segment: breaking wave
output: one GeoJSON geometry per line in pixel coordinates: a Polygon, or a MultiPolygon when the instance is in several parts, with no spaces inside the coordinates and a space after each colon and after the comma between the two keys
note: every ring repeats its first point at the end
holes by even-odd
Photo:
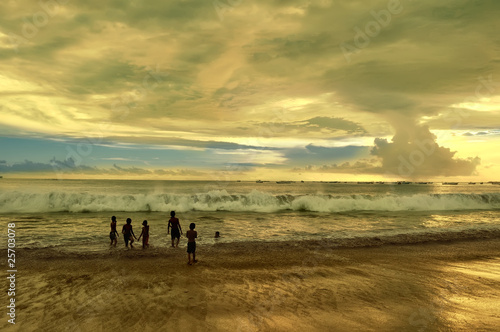
{"type": "Polygon", "coordinates": [[[474,194],[431,194],[397,195],[345,195],[341,196],[327,195],[276,195],[255,190],[247,194],[230,194],[225,190],[215,190],[195,195],[179,194],[133,194],[125,195],[58,192],[58,191],[43,193],[9,192],[0,193],[0,213],[66,212],[93,212],[112,211],[141,212],[145,211],[166,212],[174,210],[181,212],[188,211],[236,211],[277,212],[287,210],[321,212],[368,211],[441,211],[464,210],[484,210],[500,208],[500,193],[474,194]]]}

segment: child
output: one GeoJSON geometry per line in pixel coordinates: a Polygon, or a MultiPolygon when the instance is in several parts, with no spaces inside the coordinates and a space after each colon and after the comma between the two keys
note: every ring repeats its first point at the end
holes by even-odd
{"type": "Polygon", "coordinates": [[[142,224],[143,224],[142,232],[141,233],[138,240],[140,240],[142,236],[143,240],[143,249],[150,246],[149,245],[148,241],[149,239],[149,227],[147,224],[147,220],[144,220],[142,224]]]}
{"type": "Polygon", "coordinates": [[[186,235],[188,239],[188,245],[187,249],[188,257],[188,264],[192,266],[192,263],[197,263],[197,261],[195,258],[196,245],[195,238],[197,238],[197,231],[194,230],[195,226],[195,223],[191,223],[189,226],[190,230],[186,232],[186,235]],[[191,252],[193,256],[193,260],[191,262],[191,252]]]}
{"type": "Polygon", "coordinates": [[[175,217],[175,211],[171,211],[170,216],[171,214],[171,217],[168,223],[167,234],[170,234],[170,228],[172,228],[171,235],[172,244],[171,246],[173,247],[178,247],[179,242],[182,231],[179,221],[179,219],[175,217]],[[177,238],[177,242],[175,246],[174,246],[174,242],[175,238],[177,238]]]}
{"type": "Polygon", "coordinates": [[[130,239],[130,247],[133,248],[132,242],[133,243],[134,242],[133,237],[134,238],[137,239],[132,229],[132,225],[131,224],[132,220],[129,218],[128,217],[126,221],[127,223],[123,226],[122,231],[123,235],[124,233],[124,239],[126,247],[128,248],[128,243],[130,239]]]}
{"type": "Polygon", "coordinates": [[[215,232],[215,236],[213,237],[218,238],[220,237],[220,233],[221,232],[217,231],[215,232]]]}
{"type": "Polygon", "coordinates": [[[116,229],[117,224],[115,215],[111,217],[112,221],[110,225],[111,229],[111,231],[109,235],[111,240],[110,246],[112,245],[116,248],[118,233],[116,229]]]}

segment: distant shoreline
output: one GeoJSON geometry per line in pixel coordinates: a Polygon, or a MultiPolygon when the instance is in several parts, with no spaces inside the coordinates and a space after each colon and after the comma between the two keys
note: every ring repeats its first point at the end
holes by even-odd
{"type": "Polygon", "coordinates": [[[490,184],[495,185],[500,185],[500,180],[458,180],[453,181],[449,180],[424,179],[412,180],[355,180],[281,180],[272,180],[236,180],[192,179],[166,179],[156,178],[152,179],[144,178],[91,178],[66,178],[62,179],[49,177],[10,177],[0,176],[0,179],[11,180],[42,180],[65,181],[153,181],[176,182],[208,182],[212,183],[216,182],[225,183],[252,183],[263,184],[267,183],[288,184],[318,183],[333,184],[353,184],[368,185],[372,184],[377,185],[383,184],[388,185],[409,184],[416,185],[452,185],[456,184],[463,185],[470,185],[479,184],[486,185],[490,184]]]}

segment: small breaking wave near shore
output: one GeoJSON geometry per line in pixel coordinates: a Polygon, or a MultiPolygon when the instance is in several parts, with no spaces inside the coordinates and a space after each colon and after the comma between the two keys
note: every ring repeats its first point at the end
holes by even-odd
{"type": "MultiPolygon", "coordinates": [[[[290,248],[299,248],[317,251],[328,249],[364,248],[400,245],[419,245],[431,243],[447,243],[477,241],[496,239],[500,239],[500,228],[496,227],[478,229],[467,229],[456,231],[421,232],[393,234],[393,235],[341,237],[292,241],[243,241],[216,243],[203,243],[204,252],[219,251],[225,251],[229,254],[235,251],[249,252],[258,247],[262,250],[267,251],[285,247],[290,248]]],[[[24,256],[38,259],[71,258],[108,257],[112,256],[125,257],[163,257],[171,248],[162,246],[152,246],[147,252],[141,251],[130,253],[126,250],[115,250],[111,252],[106,248],[100,247],[81,251],[81,245],[61,244],[60,245],[32,246],[22,246],[24,256]]]]}

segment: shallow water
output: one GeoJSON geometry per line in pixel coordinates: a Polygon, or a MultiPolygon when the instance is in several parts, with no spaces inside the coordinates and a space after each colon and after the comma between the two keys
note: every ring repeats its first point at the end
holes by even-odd
{"type": "MultiPolygon", "coordinates": [[[[175,210],[185,232],[191,222],[196,223],[200,243],[208,244],[238,241],[282,241],[332,239],[366,239],[398,236],[409,241],[439,234],[444,239],[460,231],[468,236],[483,236],[482,231],[493,232],[500,230],[500,186],[489,184],[477,185],[408,184],[410,185],[300,182],[288,184],[242,182],[76,180],[27,180],[1,179],[0,184],[0,223],[16,222],[17,248],[55,247],[60,249],[93,251],[105,249],[109,243],[109,223],[112,215],[117,216],[119,232],[126,218],[131,218],[136,236],[140,235],[142,220],[147,219],[150,226],[150,245],[162,248],[171,244],[166,232],[169,212],[175,210]],[[221,231],[221,239],[213,239],[215,231],[221,231]]],[[[123,245],[121,236],[118,245],[123,245]]]]}

